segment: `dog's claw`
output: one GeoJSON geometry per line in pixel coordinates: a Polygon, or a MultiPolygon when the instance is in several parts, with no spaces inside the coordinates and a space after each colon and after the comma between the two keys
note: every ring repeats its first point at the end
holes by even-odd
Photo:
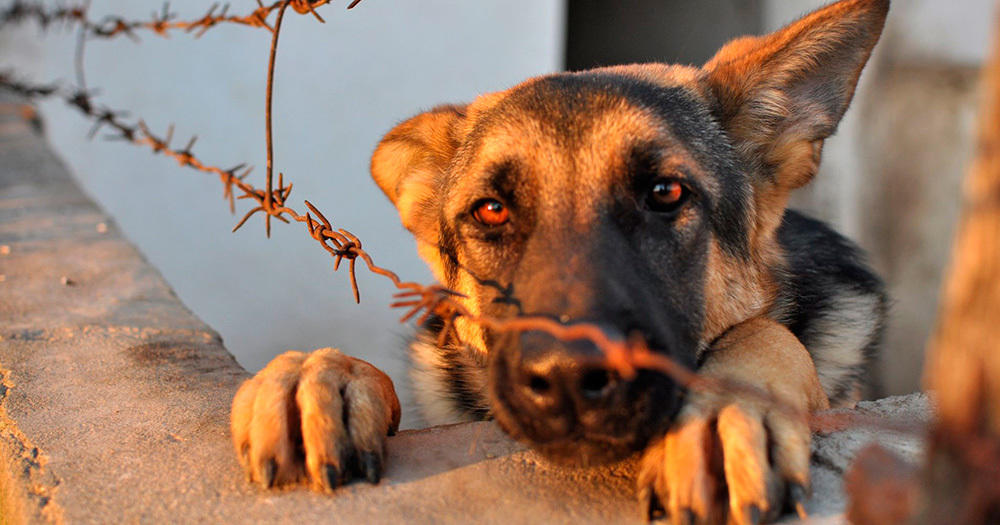
{"type": "Polygon", "coordinates": [[[761,522],[761,512],[760,508],[756,505],[749,505],[747,509],[746,515],[748,522],[753,525],[759,525],[761,522]]]}
{"type": "Polygon", "coordinates": [[[264,489],[271,489],[275,484],[277,472],[277,463],[273,458],[265,461],[260,471],[261,476],[260,483],[264,489]]]}
{"type": "Polygon", "coordinates": [[[808,491],[805,486],[798,483],[792,483],[789,487],[789,501],[792,507],[800,518],[801,519],[806,520],[808,516],[805,509],[805,505],[808,499],[808,491]]]}
{"type": "Polygon", "coordinates": [[[671,525],[695,525],[697,519],[695,513],[689,509],[682,509],[672,513],[671,520],[671,525]]]}
{"type": "Polygon", "coordinates": [[[370,451],[365,451],[360,454],[359,460],[363,472],[366,479],[369,483],[376,484],[380,481],[382,472],[382,459],[377,453],[370,451]]]}
{"type": "Polygon", "coordinates": [[[341,475],[340,469],[336,466],[328,463],[324,468],[324,488],[328,491],[332,492],[334,490],[340,485],[341,475]]]}
{"type": "Polygon", "coordinates": [[[645,517],[647,523],[656,521],[665,517],[665,512],[659,500],[655,495],[653,490],[648,487],[643,487],[639,493],[640,511],[641,515],[645,517]]]}

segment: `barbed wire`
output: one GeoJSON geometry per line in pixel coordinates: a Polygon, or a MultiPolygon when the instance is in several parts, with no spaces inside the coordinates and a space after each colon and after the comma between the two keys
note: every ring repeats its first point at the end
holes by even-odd
{"type": "MultiPolygon", "coordinates": [[[[97,22],[88,18],[88,2],[82,5],[49,7],[39,0],[15,0],[5,9],[0,10],[0,26],[34,20],[43,30],[55,24],[79,25],[88,37],[109,39],[122,36],[138,41],[138,31],[144,30],[166,38],[172,30],[193,33],[199,37],[212,28],[222,24],[235,24],[275,31],[267,20],[272,13],[287,5],[300,14],[311,14],[317,21],[326,22],[316,9],[330,3],[334,0],[278,0],[269,5],[257,0],[258,7],[247,15],[233,15],[229,13],[230,4],[213,3],[205,14],[198,18],[190,20],[178,20],[176,14],[171,11],[169,3],[165,3],[159,12],[154,12],[148,20],[131,20],[117,16],[107,16],[97,22]]],[[[346,8],[351,9],[358,5],[362,0],[353,0],[346,8]]]]}

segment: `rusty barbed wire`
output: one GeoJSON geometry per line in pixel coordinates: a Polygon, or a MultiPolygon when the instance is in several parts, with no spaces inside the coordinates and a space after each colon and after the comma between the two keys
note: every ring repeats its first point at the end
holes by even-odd
{"type": "MultiPolygon", "coordinates": [[[[81,25],[78,31],[74,59],[74,66],[78,88],[82,90],[86,90],[86,81],[84,64],[85,58],[85,51],[87,31],[85,26],[81,25]]],[[[81,8],[85,19],[90,8],[91,0],[85,0],[81,8]]]]}
{"type": "MultiPolygon", "coordinates": [[[[317,21],[326,22],[316,9],[333,2],[333,0],[278,0],[266,6],[261,0],[257,0],[258,7],[247,15],[233,15],[229,13],[230,3],[213,3],[203,16],[190,20],[178,20],[176,14],[171,12],[169,2],[165,3],[160,12],[154,12],[148,20],[130,20],[117,16],[109,16],[97,21],[89,20],[87,3],[69,7],[64,6],[50,7],[37,0],[14,0],[8,7],[0,10],[0,27],[34,20],[43,30],[55,24],[79,25],[88,37],[109,39],[124,36],[136,41],[140,40],[137,31],[144,30],[162,37],[168,37],[170,32],[176,30],[192,33],[199,37],[212,28],[222,24],[233,24],[266,29],[273,32],[273,27],[266,21],[271,14],[286,4],[299,14],[311,14],[317,21]]],[[[358,5],[362,0],[353,0],[346,8],[351,9],[358,5]]]]}
{"type": "MultiPolygon", "coordinates": [[[[444,345],[450,336],[462,344],[454,323],[458,318],[493,330],[514,332],[541,331],[563,341],[588,340],[604,353],[600,362],[626,378],[633,377],[641,369],[655,370],[666,375],[685,388],[722,393],[737,393],[758,399],[792,416],[810,421],[813,428],[831,431],[854,426],[872,426],[907,432],[919,430],[905,426],[851,416],[809,415],[791,406],[760,388],[740,382],[700,375],[667,356],[653,352],[642,337],[613,338],[597,325],[589,323],[564,323],[545,317],[519,315],[505,318],[477,315],[461,303],[462,294],[438,285],[426,285],[402,280],[397,274],[376,264],[358,237],[346,229],[338,228],[312,203],[305,199],[306,213],[300,213],[287,204],[293,187],[279,171],[277,185],[273,185],[273,137],[271,131],[274,66],[283,13],[289,6],[301,14],[310,13],[322,21],[314,9],[333,0],[280,0],[266,7],[258,0],[258,9],[245,17],[227,16],[228,4],[216,14],[217,4],[201,19],[191,22],[174,22],[167,6],[150,22],[128,22],[112,16],[97,26],[86,20],[86,8],[59,8],[47,11],[38,4],[17,0],[12,7],[0,12],[0,24],[34,17],[43,27],[62,19],[78,21],[92,35],[110,38],[121,34],[134,36],[134,29],[144,28],[165,36],[168,29],[206,30],[220,23],[234,23],[267,28],[272,34],[267,85],[266,109],[267,171],[265,188],[258,188],[246,180],[254,168],[244,163],[225,169],[202,161],[193,151],[198,137],[193,137],[181,149],[173,148],[174,126],[170,125],[163,136],[156,135],[141,118],[130,124],[125,121],[129,113],[97,105],[94,100],[95,92],[82,87],[82,57],[77,63],[80,87],[68,88],[55,84],[32,84],[18,79],[10,72],[0,73],[0,86],[30,98],[58,97],[94,122],[88,136],[93,137],[103,129],[111,129],[106,138],[135,144],[175,160],[180,166],[218,176],[231,212],[236,213],[235,200],[249,200],[253,204],[232,229],[237,231],[259,212],[265,215],[265,232],[269,235],[271,218],[287,223],[294,221],[305,225],[310,236],[334,258],[334,270],[338,271],[345,258],[349,263],[348,273],[355,302],[360,302],[360,291],[357,281],[357,260],[361,260],[368,271],[388,279],[398,291],[391,308],[408,308],[399,321],[404,323],[418,316],[415,324],[424,325],[432,315],[443,321],[438,343],[444,345]],[[267,15],[276,10],[279,14],[274,26],[266,24],[267,15]]],[[[354,0],[348,7],[355,7],[361,0],[354,0]]]]}

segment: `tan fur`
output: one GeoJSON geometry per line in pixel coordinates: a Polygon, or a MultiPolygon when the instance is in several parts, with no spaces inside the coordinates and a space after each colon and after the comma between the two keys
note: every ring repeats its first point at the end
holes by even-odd
{"type": "Polygon", "coordinates": [[[650,445],[643,454],[638,479],[641,500],[652,506],[662,506],[668,516],[685,516],[688,511],[708,523],[718,523],[725,519],[724,509],[718,504],[719,492],[722,478],[718,459],[719,455],[712,439],[712,423],[707,414],[686,410],[679,422],[664,437],[650,445]]]}
{"type": "Polygon", "coordinates": [[[427,216],[432,213],[434,192],[440,190],[438,184],[458,146],[457,128],[464,117],[464,108],[457,106],[442,106],[431,111],[417,116],[399,125],[383,139],[373,155],[371,169],[375,181],[399,210],[403,225],[420,240],[433,246],[439,242],[434,229],[421,227],[432,219],[427,216]]]}
{"type": "Polygon", "coordinates": [[[249,479],[268,487],[294,483],[306,478],[317,488],[330,491],[348,477],[353,466],[343,462],[361,452],[370,452],[382,459],[385,436],[398,428],[401,410],[391,380],[383,373],[369,364],[328,348],[309,353],[290,351],[278,356],[254,377],[243,383],[233,400],[231,423],[233,442],[249,479]],[[342,413],[346,410],[350,417],[345,420],[342,413]],[[297,451],[301,445],[304,458],[297,451]]]}
{"type": "Polygon", "coordinates": [[[753,253],[749,262],[737,261],[725,254],[717,242],[713,241],[709,249],[707,264],[705,295],[706,312],[703,332],[705,341],[714,341],[727,330],[734,325],[749,319],[766,315],[771,308],[777,294],[777,288],[772,269],[783,265],[783,254],[775,242],[770,242],[753,253]]]}
{"type": "MultiPolygon", "coordinates": [[[[481,315],[480,305],[483,301],[481,287],[471,275],[465,272],[459,272],[457,280],[452,283],[455,289],[464,295],[460,300],[470,311],[474,315],[481,315]]],[[[472,322],[465,318],[457,318],[454,325],[460,339],[480,353],[486,353],[485,334],[482,325],[472,322]]]]}
{"type": "Polygon", "coordinates": [[[341,470],[346,466],[341,463],[347,454],[347,430],[344,426],[342,415],[345,403],[340,394],[340,390],[349,373],[349,363],[344,360],[339,360],[328,351],[316,351],[306,359],[299,372],[299,383],[296,394],[296,402],[301,420],[302,440],[306,454],[305,465],[310,479],[322,486],[326,485],[323,469],[327,464],[341,470]]]}
{"type": "Polygon", "coordinates": [[[295,446],[293,439],[301,433],[297,423],[293,418],[294,414],[288,410],[288,406],[293,403],[298,371],[305,356],[298,352],[287,352],[270,363],[267,368],[267,373],[260,374],[253,382],[256,393],[250,416],[248,442],[250,449],[250,463],[254,478],[272,484],[282,484],[296,481],[301,476],[301,466],[296,460],[295,446]]]}

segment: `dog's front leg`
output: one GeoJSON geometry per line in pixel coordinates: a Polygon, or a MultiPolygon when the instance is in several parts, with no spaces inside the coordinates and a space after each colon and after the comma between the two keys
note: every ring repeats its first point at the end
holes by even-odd
{"type": "Polygon", "coordinates": [[[400,417],[400,406],[392,383],[388,376],[368,363],[328,348],[306,353],[290,351],[277,357],[255,376],[242,385],[233,399],[231,418],[232,439],[238,456],[249,478],[268,488],[307,479],[315,489],[330,491],[357,474],[374,483],[379,480],[383,467],[386,436],[397,431],[400,417]]]}
{"type": "Polygon", "coordinates": [[[663,510],[674,523],[754,523],[775,518],[781,513],[786,501],[801,502],[809,487],[810,430],[805,415],[829,406],[809,353],[792,333],[775,321],[759,317],[739,325],[727,332],[711,350],[699,373],[709,377],[723,378],[758,388],[780,402],[781,408],[745,393],[692,392],[671,430],[647,449],[643,457],[638,482],[644,507],[652,516],[663,510]]]}

